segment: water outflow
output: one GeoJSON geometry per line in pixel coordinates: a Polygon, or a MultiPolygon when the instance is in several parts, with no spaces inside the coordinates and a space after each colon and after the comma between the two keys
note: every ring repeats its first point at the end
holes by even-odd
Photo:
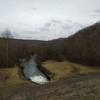
{"type": "Polygon", "coordinates": [[[48,80],[46,76],[44,75],[46,74],[44,74],[38,69],[37,64],[35,58],[36,60],[36,56],[32,56],[30,60],[28,61],[23,60],[23,62],[21,64],[22,68],[23,66],[23,71],[25,78],[29,79],[33,82],[37,83],[38,84],[44,84],[48,82],[48,80]]]}

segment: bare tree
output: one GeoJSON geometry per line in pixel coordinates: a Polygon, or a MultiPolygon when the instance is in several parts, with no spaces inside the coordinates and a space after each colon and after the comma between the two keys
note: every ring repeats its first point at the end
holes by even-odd
{"type": "Polygon", "coordinates": [[[6,29],[8,30],[4,30],[6,31],[2,32],[1,37],[4,38],[8,39],[9,38],[13,38],[13,35],[12,35],[10,30],[6,29]]]}
{"type": "Polygon", "coordinates": [[[6,64],[8,64],[5,66],[9,66],[8,65],[9,53],[8,55],[9,51],[9,46],[8,48],[9,44],[8,39],[12,39],[13,37],[13,35],[12,35],[10,30],[6,29],[8,30],[4,30],[6,31],[2,32],[1,37],[4,38],[5,43],[6,47],[5,50],[6,48],[6,62],[7,60],[6,64]]]}

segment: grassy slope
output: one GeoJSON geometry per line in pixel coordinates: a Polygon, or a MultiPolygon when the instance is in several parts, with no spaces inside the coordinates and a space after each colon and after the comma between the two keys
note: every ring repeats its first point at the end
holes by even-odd
{"type": "MultiPolygon", "coordinates": [[[[77,75],[67,78],[65,78],[56,82],[51,83],[49,84],[37,86],[32,85],[28,84],[23,84],[19,85],[16,87],[10,87],[6,88],[6,90],[5,92],[3,88],[3,94],[2,92],[3,95],[0,96],[0,100],[100,100],[100,73],[90,73],[88,74],[77,75]]],[[[0,89],[1,92],[2,90],[2,89],[0,89]]]]}
{"type": "MultiPolygon", "coordinates": [[[[14,99],[11,100],[15,100],[17,99],[15,98],[19,98],[16,100],[25,100],[27,99],[24,99],[23,94],[26,98],[27,94],[28,96],[31,95],[31,97],[30,98],[34,97],[34,95],[38,95],[40,96],[36,96],[36,100],[53,100],[57,97],[53,96],[57,94],[53,92],[53,88],[55,92],[57,88],[58,89],[57,92],[58,93],[59,90],[59,96],[57,96],[58,100],[63,100],[62,96],[64,95],[66,95],[66,93],[62,94],[63,91],[67,91],[71,91],[71,94],[76,95],[78,93],[75,93],[75,88],[77,87],[72,87],[65,89],[67,85],[66,84],[70,85],[71,84],[75,82],[73,82],[72,82],[69,84],[68,84],[74,75],[76,76],[76,74],[83,73],[81,74],[85,73],[85,74],[90,72],[94,72],[95,73],[100,72],[100,67],[96,67],[94,68],[87,66],[82,65],[73,63],[66,61],[61,62],[53,61],[45,61],[47,62],[43,62],[43,66],[47,68],[49,70],[54,73],[54,76],[52,80],[56,80],[60,79],[62,80],[66,78],[67,79],[66,77],[68,77],[68,81],[63,83],[59,81],[53,83],[47,84],[47,89],[45,86],[42,88],[40,85],[40,88],[38,87],[34,87],[34,84],[33,86],[33,90],[32,88],[32,84],[30,82],[20,79],[19,75],[18,74],[18,69],[17,67],[13,68],[0,68],[0,76],[4,76],[3,75],[8,77],[7,80],[4,80],[0,81],[0,93],[1,97],[6,98],[8,98],[7,96],[11,95],[11,96],[15,95],[14,96],[14,99]],[[37,88],[41,90],[39,91],[43,91],[41,89],[43,89],[44,91],[42,94],[42,92],[40,93],[36,92],[35,94],[32,93],[36,90],[34,89],[37,88]],[[62,91],[61,86],[65,90],[62,91]],[[45,90],[49,92],[48,93],[48,95],[45,91],[45,90]],[[17,91],[18,95],[17,97],[16,91],[17,91]],[[27,92],[27,89],[31,89],[29,90],[27,92]],[[61,87],[59,87],[59,83],[60,85],[61,87]],[[55,84],[57,85],[52,85],[55,84]],[[44,99],[47,98],[49,99],[44,99]],[[6,97],[5,95],[6,93],[6,97]],[[12,95],[10,94],[14,94],[12,95]],[[43,95],[40,95],[41,94],[43,95]],[[22,99],[19,99],[20,98],[22,99]]],[[[90,84],[90,85],[92,84],[91,82],[93,81],[93,85],[97,83],[94,83],[97,81],[96,76],[93,80],[92,78],[92,77],[88,78],[88,80],[87,80],[86,78],[84,82],[84,78],[81,78],[81,76],[79,76],[82,82],[81,83],[79,82],[78,84],[81,84],[80,87],[82,86],[80,94],[82,95],[82,91],[84,92],[83,84],[84,85],[85,83],[85,87],[86,86],[90,84]],[[89,79],[89,83],[86,82],[88,81],[89,79]]],[[[73,78],[76,83],[77,82],[79,81],[75,80],[78,78],[73,78]]],[[[33,99],[29,99],[32,100],[33,100],[33,99]]],[[[97,84],[96,86],[98,86],[97,84]]],[[[87,89],[86,91],[88,91],[87,89]]],[[[63,96],[65,97],[67,96],[63,96]]],[[[89,97],[85,97],[87,98],[89,97]]],[[[5,100],[7,99],[3,99],[5,100]]],[[[89,99],[85,99],[87,100],[89,99]]],[[[90,92],[91,94],[91,91],[90,92]]],[[[69,92],[68,93],[70,94],[69,92]]]]}
{"type": "MultiPolygon", "coordinates": [[[[70,77],[72,75],[83,73],[96,72],[100,72],[100,67],[94,67],[86,66],[78,64],[72,63],[68,61],[59,62],[55,61],[49,61],[51,60],[47,61],[46,61],[42,63],[43,66],[51,72],[53,73],[52,81],[53,80],[58,80],[66,77],[70,77]]],[[[15,68],[0,68],[0,79],[1,77],[0,83],[0,87],[10,86],[18,84],[27,83],[27,81],[22,79],[21,78],[19,75],[18,71],[18,67],[13,67],[15,68]]]]}
{"type": "Polygon", "coordinates": [[[76,74],[82,74],[80,73],[84,74],[82,73],[96,72],[100,72],[100,70],[99,66],[91,67],[92,66],[87,66],[79,64],[74,63],[67,61],[60,62],[54,61],[45,61],[47,62],[43,62],[43,66],[49,70],[54,73],[54,75],[53,79],[56,80],[57,80],[64,77],[76,74]]]}
{"type": "Polygon", "coordinates": [[[16,67],[14,68],[0,68],[0,78],[1,76],[0,84],[0,88],[6,87],[19,84],[26,83],[27,81],[21,79],[18,73],[18,68],[16,67]]]}

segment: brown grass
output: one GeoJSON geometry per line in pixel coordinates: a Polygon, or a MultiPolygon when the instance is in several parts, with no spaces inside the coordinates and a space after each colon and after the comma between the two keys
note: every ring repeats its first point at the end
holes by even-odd
{"type": "Polygon", "coordinates": [[[5,87],[8,86],[6,87],[18,84],[26,83],[27,81],[21,79],[18,73],[18,67],[14,67],[16,68],[0,68],[0,76],[1,78],[0,83],[0,87],[5,87]]]}
{"type": "MultiPolygon", "coordinates": [[[[85,73],[94,72],[100,72],[100,67],[98,66],[99,67],[94,67],[86,66],[79,64],[77,64],[67,61],[60,62],[49,60],[42,63],[43,68],[44,67],[48,70],[53,73],[53,74],[52,80],[57,80],[61,79],[65,77],[69,77],[76,74],[80,74],[81,72],[81,74],[85,73]]],[[[21,76],[20,76],[18,67],[17,66],[13,68],[0,68],[0,79],[1,77],[0,82],[0,87],[10,86],[18,84],[27,83],[28,81],[21,78],[21,76]]]]}
{"type": "MultiPolygon", "coordinates": [[[[53,73],[52,81],[53,80],[58,80],[63,78],[72,76],[73,75],[80,74],[81,72],[81,74],[85,73],[94,72],[100,72],[100,67],[98,66],[99,67],[94,67],[86,66],[79,64],[77,64],[67,61],[60,62],[48,60],[48,61],[43,62],[42,65],[44,67],[48,70],[53,73]]],[[[17,66],[13,68],[0,68],[0,87],[5,87],[5,86],[9,87],[7,86],[12,86],[17,84],[28,83],[28,81],[21,78],[21,76],[20,76],[18,67],[17,66]]]]}
{"type": "MultiPolygon", "coordinates": [[[[50,71],[54,73],[54,76],[52,80],[57,80],[56,82],[52,82],[48,84],[40,86],[38,86],[34,85],[27,81],[21,79],[18,73],[18,67],[12,68],[0,68],[0,74],[2,77],[6,77],[7,75],[7,79],[5,79],[1,81],[0,79],[0,98],[5,98],[2,100],[9,100],[9,99],[9,95],[11,99],[10,100],[33,100],[33,98],[35,98],[34,100],[53,100],[57,99],[58,100],[62,100],[66,98],[73,98],[69,100],[92,100],[91,98],[91,94],[94,93],[92,98],[99,96],[98,94],[94,94],[97,93],[95,92],[100,93],[99,91],[100,85],[99,87],[100,82],[99,77],[100,67],[94,67],[85,66],[78,64],[73,63],[66,61],[61,62],[53,61],[49,61],[51,60],[42,63],[42,65],[50,71]],[[79,74],[82,73],[82,75],[77,75],[75,74],[79,74]],[[91,71],[92,73],[92,74],[90,73],[91,71]],[[88,97],[87,95],[88,92],[88,97]],[[30,99],[25,99],[28,98],[30,99]],[[94,72],[94,76],[93,74],[94,72]],[[62,80],[59,80],[60,79],[62,80]],[[82,99],[83,98],[85,99],[82,99]]],[[[95,99],[98,100],[100,99],[95,99]]]]}
{"type": "Polygon", "coordinates": [[[93,67],[89,66],[87,66],[79,64],[74,63],[67,61],[60,62],[54,61],[49,61],[51,60],[43,62],[43,66],[47,69],[53,73],[54,73],[54,75],[53,80],[57,80],[61,78],[62,78],[76,74],[80,74],[92,72],[100,72],[100,67],[98,66],[93,67]]]}

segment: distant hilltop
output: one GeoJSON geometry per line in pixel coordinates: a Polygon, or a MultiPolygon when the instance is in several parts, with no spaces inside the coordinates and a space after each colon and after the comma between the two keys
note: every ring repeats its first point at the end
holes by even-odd
{"type": "Polygon", "coordinates": [[[10,67],[17,63],[19,63],[18,62],[20,58],[28,58],[29,56],[33,54],[37,54],[38,56],[41,61],[48,60],[48,59],[61,61],[66,59],[72,61],[83,64],[94,65],[100,65],[100,22],[96,23],[95,24],[85,28],[79,31],[75,34],[71,36],[68,38],[64,38],[48,41],[29,40],[11,39],[7,39],[1,38],[0,41],[0,67],[3,66],[10,67]],[[8,49],[7,47],[8,44],[8,49]]]}

